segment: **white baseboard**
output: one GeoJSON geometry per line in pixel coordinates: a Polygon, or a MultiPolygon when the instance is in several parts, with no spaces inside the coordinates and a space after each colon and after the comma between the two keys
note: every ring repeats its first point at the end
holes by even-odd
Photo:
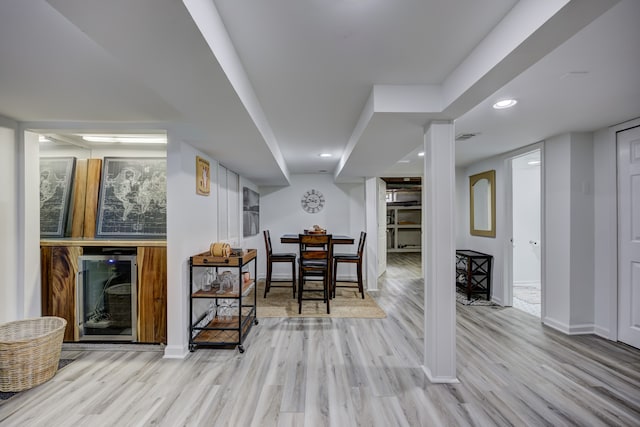
{"type": "Polygon", "coordinates": [[[565,323],[561,322],[549,317],[545,317],[542,323],[565,334],[570,335],[574,335],[595,334],[595,324],[581,324],[569,325],[565,323]]]}
{"type": "Polygon", "coordinates": [[[504,306],[502,299],[494,296],[495,297],[491,297],[491,301],[501,306],[504,306]]]}
{"type": "Polygon", "coordinates": [[[189,353],[187,345],[182,346],[176,345],[168,345],[165,349],[163,358],[172,359],[184,359],[189,353]]]}
{"type": "Polygon", "coordinates": [[[601,327],[602,326],[596,326],[595,325],[594,330],[595,335],[599,336],[606,339],[612,340],[611,336],[611,332],[610,329],[601,327]]]}
{"type": "Polygon", "coordinates": [[[81,341],[83,342],[66,342],[62,344],[62,350],[65,351],[132,351],[163,352],[165,348],[164,344],[142,344],[133,342],[111,343],[104,343],[81,341]]]}
{"type": "Polygon", "coordinates": [[[424,372],[428,380],[432,383],[437,383],[456,384],[461,382],[456,378],[458,377],[443,377],[433,376],[430,370],[427,366],[423,365],[422,366],[423,372],[424,372]]]}

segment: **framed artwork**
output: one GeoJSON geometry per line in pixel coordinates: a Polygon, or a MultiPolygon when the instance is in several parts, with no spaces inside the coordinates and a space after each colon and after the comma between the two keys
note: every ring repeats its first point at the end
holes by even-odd
{"type": "Polygon", "coordinates": [[[74,177],[76,157],[52,157],[50,158],[40,158],[40,233],[42,237],[65,237],[68,214],[70,210],[72,188],[74,177]]]}
{"type": "Polygon", "coordinates": [[[255,235],[259,233],[259,194],[256,192],[246,187],[243,187],[243,236],[246,237],[255,235]]]}
{"type": "Polygon", "coordinates": [[[199,156],[196,156],[196,194],[208,196],[210,193],[210,165],[209,161],[199,156]]]}
{"type": "Polygon", "coordinates": [[[102,179],[100,185],[96,237],[103,238],[151,238],[162,239],[166,238],[166,158],[129,158],[105,157],[103,161],[102,179]]]}

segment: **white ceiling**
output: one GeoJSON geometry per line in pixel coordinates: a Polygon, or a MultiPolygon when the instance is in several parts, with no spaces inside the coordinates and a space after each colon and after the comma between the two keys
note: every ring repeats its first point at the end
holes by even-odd
{"type": "Polygon", "coordinates": [[[0,114],[42,128],[84,127],[83,123],[125,128],[127,123],[140,130],[162,127],[177,129],[184,140],[261,185],[286,185],[290,174],[326,171],[340,180],[369,176],[421,174],[422,166],[417,158],[423,127],[434,119],[455,120],[456,133],[480,133],[474,138],[456,143],[456,162],[460,166],[568,131],[591,131],[640,116],[640,2],[633,0],[545,0],[487,0],[480,2],[469,0],[308,0],[183,0],[7,0],[0,2],[0,114]],[[501,112],[489,108],[496,99],[508,96],[519,99],[516,108],[501,112]],[[319,158],[320,152],[332,152],[332,159],[319,158]]]}

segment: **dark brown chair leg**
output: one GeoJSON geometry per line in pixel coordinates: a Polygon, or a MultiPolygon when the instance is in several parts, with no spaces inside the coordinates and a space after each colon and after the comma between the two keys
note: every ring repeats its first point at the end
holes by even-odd
{"type": "Polygon", "coordinates": [[[303,287],[304,279],[303,275],[302,268],[299,269],[298,282],[298,300],[299,310],[298,314],[301,314],[302,304],[303,287]]]}
{"type": "Polygon", "coordinates": [[[328,271],[325,275],[324,286],[325,295],[327,310],[327,314],[330,314],[330,299],[331,288],[330,290],[331,283],[331,279],[329,276],[330,273],[328,271]]]}
{"type": "Polygon", "coordinates": [[[271,262],[267,262],[267,271],[265,283],[265,287],[264,298],[266,298],[268,292],[269,292],[271,284],[272,272],[272,266],[271,262]]]}
{"type": "Polygon", "coordinates": [[[333,268],[331,274],[333,276],[331,279],[331,294],[335,299],[336,295],[336,289],[338,282],[338,262],[334,258],[333,263],[333,268]]]}
{"type": "Polygon", "coordinates": [[[292,282],[293,298],[297,297],[296,296],[296,285],[295,266],[295,259],[294,262],[291,263],[292,269],[291,273],[292,275],[292,282]]]}
{"type": "Polygon", "coordinates": [[[357,276],[359,292],[361,293],[363,300],[365,297],[363,287],[362,263],[358,261],[357,266],[357,276]]]}

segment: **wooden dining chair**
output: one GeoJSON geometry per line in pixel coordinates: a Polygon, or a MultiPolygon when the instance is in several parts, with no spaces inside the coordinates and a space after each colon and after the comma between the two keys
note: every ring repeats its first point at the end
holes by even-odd
{"type": "Polygon", "coordinates": [[[356,254],[348,253],[337,253],[333,255],[332,276],[332,284],[331,288],[332,296],[335,298],[337,287],[355,287],[352,285],[337,285],[337,267],[339,263],[345,263],[356,264],[357,276],[357,280],[341,280],[340,283],[357,283],[357,287],[362,296],[363,300],[365,298],[363,286],[363,275],[362,271],[363,255],[366,238],[366,232],[362,231],[360,235],[357,252],[356,254]]]}
{"type": "Polygon", "coordinates": [[[298,290],[298,294],[299,314],[301,314],[303,300],[320,300],[326,303],[327,310],[327,314],[330,314],[330,271],[332,247],[331,241],[333,236],[326,234],[313,235],[307,234],[299,234],[299,245],[300,255],[299,259],[298,290]],[[311,288],[305,289],[305,284],[307,280],[312,280],[316,281],[320,278],[322,282],[322,298],[318,297],[317,295],[320,290],[316,288],[311,288]],[[313,292],[316,296],[311,297],[304,297],[305,292],[309,293],[313,292]]]}
{"type": "Polygon", "coordinates": [[[294,299],[296,295],[296,276],[295,272],[296,268],[295,264],[297,256],[295,253],[273,253],[269,230],[264,230],[263,233],[265,242],[267,258],[266,259],[267,272],[266,276],[264,297],[265,299],[271,287],[290,287],[287,285],[273,285],[274,282],[291,282],[294,299]],[[272,278],[273,263],[291,263],[291,280],[284,279],[274,280],[272,278]]]}

